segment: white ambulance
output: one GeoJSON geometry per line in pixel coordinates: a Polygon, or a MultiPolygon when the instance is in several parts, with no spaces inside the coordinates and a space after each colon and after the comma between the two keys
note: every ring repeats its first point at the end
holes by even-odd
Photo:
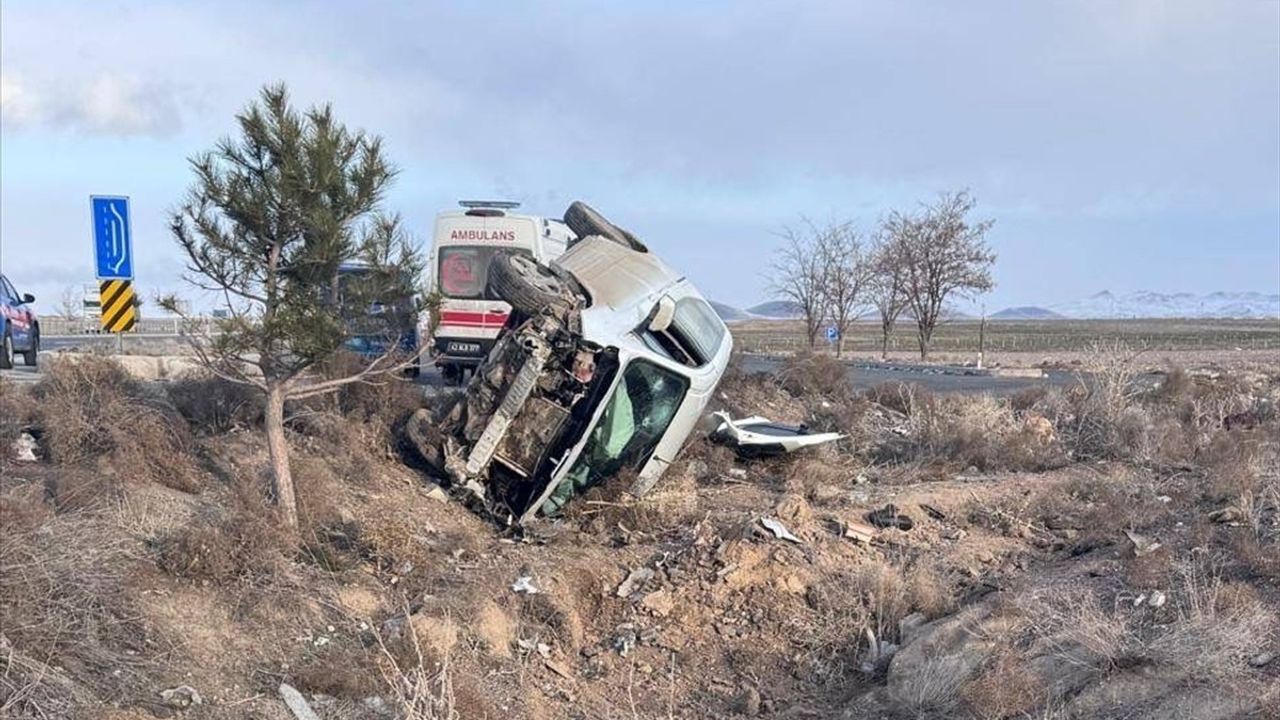
{"type": "Polygon", "coordinates": [[[428,322],[429,351],[448,382],[460,381],[466,368],[474,368],[485,358],[507,320],[511,307],[489,290],[487,279],[490,262],[496,252],[513,250],[543,264],[561,256],[574,234],[559,220],[515,213],[520,203],[501,201],[459,201],[462,210],[439,213],[436,219],[428,269],[428,291],[438,297],[439,305],[428,322]]]}

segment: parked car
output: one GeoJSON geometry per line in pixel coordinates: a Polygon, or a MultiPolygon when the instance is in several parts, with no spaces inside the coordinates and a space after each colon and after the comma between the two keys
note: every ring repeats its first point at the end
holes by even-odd
{"type": "Polygon", "coordinates": [[[411,370],[416,374],[419,349],[417,318],[419,306],[413,287],[416,277],[400,283],[369,265],[357,261],[341,264],[338,271],[339,299],[343,306],[341,313],[346,320],[348,336],[344,346],[347,350],[368,359],[380,358],[391,352],[415,359],[411,370]]]}
{"type": "Polygon", "coordinates": [[[629,492],[642,496],[652,488],[696,426],[728,364],[732,343],[729,330],[692,283],[649,251],[644,244],[582,203],[573,203],[564,218],[577,237],[561,257],[545,265],[524,253],[497,253],[488,268],[487,286],[514,309],[506,328],[462,395],[433,415],[420,410],[406,427],[410,441],[441,478],[478,500],[486,510],[508,523],[524,523],[539,514],[553,515],[584,490],[618,475],[631,478],[629,492]]]}
{"type": "Polygon", "coordinates": [[[38,318],[29,305],[36,299],[29,293],[19,294],[6,276],[0,274],[0,369],[8,369],[13,367],[16,354],[22,354],[25,366],[36,366],[40,339],[38,318]]]}
{"type": "Polygon", "coordinates": [[[519,203],[500,201],[461,201],[462,211],[441,212],[436,219],[432,247],[428,261],[427,284],[428,294],[436,296],[438,305],[432,310],[427,333],[431,338],[431,351],[435,362],[448,382],[460,382],[466,370],[478,366],[492,348],[500,331],[507,322],[510,306],[487,285],[488,269],[496,253],[521,253],[541,263],[549,262],[563,253],[573,236],[567,226],[558,220],[516,213],[519,203]]]}

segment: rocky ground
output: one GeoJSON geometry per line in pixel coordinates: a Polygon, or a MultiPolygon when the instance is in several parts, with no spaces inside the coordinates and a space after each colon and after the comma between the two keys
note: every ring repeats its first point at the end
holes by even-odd
{"type": "Polygon", "coordinates": [[[1008,399],[935,397],[901,386],[851,394],[842,368],[802,357],[777,378],[730,376],[720,401],[737,414],[756,413],[848,433],[839,444],[788,459],[744,462],[701,438],[695,439],[652,495],[638,500],[607,486],[576,502],[568,516],[514,533],[473,515],[426,479],[399,443],[399,421],[425,400],[412,385],[365,388],[295,411],[290,426],[303,523],[299,537],[281,532],[263,495],[266,461],[251,397],[209,379],[140,385],[102,360],[55,367],[31,389],[0,384],[0,431],[11,448],[0,470],[0,706],[8,717],[151,718],[294,718],[289,702],[324,718],[917,718],[1273,718],[1280,694],[1280,485],[1276,464],[1278,372],[1248,376],[1172,372],[1154,389],[1133,389],[1130,369],[1114,366],[1094,388],[1028,392],[1008,399]]]}

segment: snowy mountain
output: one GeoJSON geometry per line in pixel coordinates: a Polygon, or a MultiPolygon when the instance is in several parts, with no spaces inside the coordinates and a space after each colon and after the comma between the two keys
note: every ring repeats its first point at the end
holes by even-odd
{"type": "Polygon", "coordinates": [[[1190,293],[1162,293],[1143,291],[1119,294],[1104,290],[1085,299],[1048,307],[1054,312],[1070,318],[1243,318],[1280,317],[1280,294],[1267,294],[1256,292],[1217,292],[1201,295],[1190,293]]]}

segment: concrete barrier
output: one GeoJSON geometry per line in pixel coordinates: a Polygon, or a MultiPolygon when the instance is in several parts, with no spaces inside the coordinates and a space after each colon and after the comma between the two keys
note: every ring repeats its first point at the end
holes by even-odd
{"type": "Polygon", "coordinates": [[[87,358],[106,358],[116,361],[130,374],[140,379],[149,380],[171,380],[193,371],[199,371],[201,367],[196,359],[190,356],[169,356],[127,355],[71,352],[54,352],[49,354],[48,362],[71,361],[87,358]]]}

